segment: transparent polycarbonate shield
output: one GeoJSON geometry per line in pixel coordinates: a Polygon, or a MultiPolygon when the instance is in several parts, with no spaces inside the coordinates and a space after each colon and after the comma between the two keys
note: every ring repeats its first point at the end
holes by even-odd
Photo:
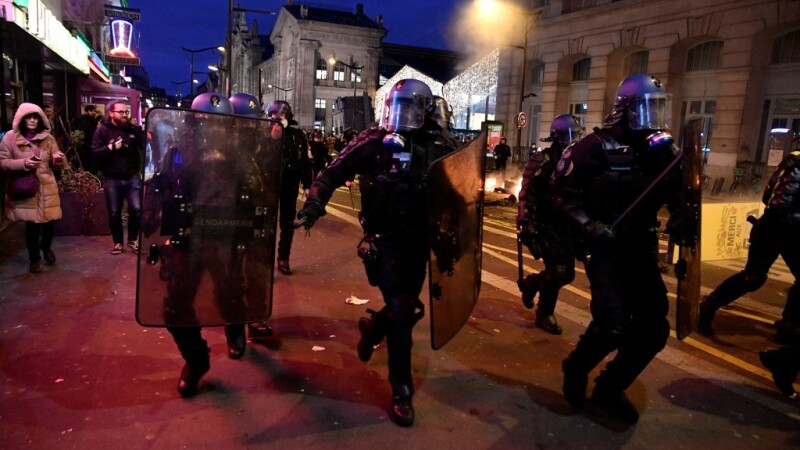
{"type": "Polygon", "coordinates": [[[486,137],[484,132],[469,143],[434,162],[429,169],[428,176],[431,240],[431,251],[429,269],[430,308],[431,322],[431,344],[433,349],[439,349],[455,336],[468,319],[477,301],[481,280],[483,198],[486,137]]]}
{"type": "Polygon", "coordinates": [[[694,119],[686,123],[682,132],[683,176],[681,198],[681,215],[679,244],[679,257],[675,270],[678,286],[676,309],[676,335],[681,341],[693,332],[697,323],[699,311],[701,257],[700,253],[702,178],[702,144],[701,139],[702,119],[694,119]]]}
{"type": "Polygon", "coordinates": [[[281,141],[283,129],[280,123],[253,118],[170,109],[154,108],[147,115],[147,140],[153,156],[156,171],[145,176],[137,283],[137,321],[144,326],[206,326],[263,321],[271,315],[274,255],[281,162],[281,141]]]}

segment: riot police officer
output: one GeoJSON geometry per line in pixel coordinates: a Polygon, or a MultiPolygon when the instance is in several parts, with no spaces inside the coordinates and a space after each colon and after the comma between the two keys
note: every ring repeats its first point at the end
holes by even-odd
{"type": "Polygon", "coordinates": [[[279,219],[280,232],[278,246],[278,270],[285,275],[292,275],[289,261],[294,233],[293,223],[296,210],[296,204],[299,187],[301,184],[305,195],[311,184],[311,163],[309,157],[309,146],[306,135],[302,130],[298,128],[290,104],[285,101],[274,101],[267,110],[267,117],[281,121],[284,127],[283,140],[283,164],[281,178],[279,219]]]}
{"type": "Polygon", "coordinates": [[[537,274],[531,274],[520,281],[523,305],[528,309],[532,309],[534,297],[539,292],[539,300],[536,312],[535,325],[547,332],[558,336],[563,332],[554,315],[555,306],[560,288],[573,280],[575,276],[575,261],[574,250],[571,239],[559,217],[553,212],[551,180],[556,165],[565,149],[581,138],[582,128],[577,118],[568,114],[561,114],[552,119],[550,137],[542,140],[553,143],[547,150],[532,153],[524,169],[517,219],[522,241],[536,258],[542,257],[546,268],[537,274]]]}
{"type": "Polygon", "coordinates": [[[637,74],[625,78],[619,85],[612,113],[606,117],[604,125],[565,151],[556,167],[554,205],[581,233],[586,272],[591,285],[591,322],[574,350],[562,364],[564,376],[563,395],[574,408],[585,402],[589,372],[615,349],[618,353],[597,378],[591,401],[601,409],[626,422],[637,422],[639,414],[624,392],[667,342],[669,332],[667,292],[658,265],[657,213],[665,203],[672,212],[677,209],[681,178],[679,170],[672,170],[623,216],[624,212],[644,190],[664,173],[676,156],[671,136],[664,132],[669,120],[670,100],[658,78],[648,74],[637,74]]]}
{"type": "Polygon", "coordinates": [[[308,227],[326,213],[324,209],[335,189],[359,173],[363,208],[359,215],[365,234],[358,252],[363,258],[370,284],[379,286],[384,299],[384,308],[359,321],[361,336],[358,346],[358,357],[366,363],[371,358],[373,347],[386,338],[388,353],[389,379],[392,389],[390,416],[397,425],[412,426],[415,417],[412,401],[414,389],[411,371],[412,328],[422,316],[423,306],[419,297],[424,282],[429,252],[426,175],[429,164],[439,157],[456,149],[448,134],[449,110],[443,98],[434,102],[429,86],[413,78],[396,82],[386,99],[386,111],[379,128],[368,129],[352,139],[339,155],[314,181],[307,200],[297,217],[308,227]]]}
{"type": "MultiPolygon", "coordinates": [[[[800,271],[800,199],[800,151],[793,151],[786,156],[770,180],[761,199],[766,206],[763,216],[755,222],[751,231],[747,262],[743,270],[725,280],[701,302],[697,331],[705,335],[713,335],[712,322],[718,309],[731,303],[748,292],[752,292],[758,289],[766,282],[769,269],[780,254],[791,272],[796,276],[800,271]]],[[[776,324],[777,328],[775,340],[783,344],[800,345],[800,283],[796,280],[789,290],[782,317],[776,324]]]]}
{"type": "MultiPolygon", "coordinates": [[[[252,228],[241,231],[225,229],[219,223],[228,222],[224,214],[241,209],[253,210],[249,195],[240,194],[256,191],[257,187],[252,183],[257,173],[248,173],[236,148],[222,145],[207,149],[200,155],[200,141],[213,142],[213,138],[225,132],[219,123],[210,120],[204,123],[194,123],[165,154],[156,180],[161,187],[156,191],[165,199],[161,222],[161,233],[171,235],[169,249],[162,249],[167,295],[164,301],[165,323],[185,361],[176,390],[185,398],[197,394],[200,380],[210,369],[209,348],[201,333],[201,329],[194,304],[204,273],[208,272],[214,288],[213,299],[225,324],[228,355],[231,359],[239,359],[244,355],[246,346],[245,327],[241,323],[247,315],[244,300],[243,263],[245,243],[252,238],[252,228]],[[177,198],[183,198],[193,208],[182,208],[166,203],[177,198]],[[230,178],[234,173],[237,178],[237,183],[220,182],[230,178]],[[191,233],[179,233],[184,226],[191,227],[191,233]]],[[[233,107],[228,99],[215,93],[206,93],[195,97],[191,107],[192,111],[233,114],[233,107]]],[[[198,116],[187,116],[186,121],[198,121],[198,116]]]]}

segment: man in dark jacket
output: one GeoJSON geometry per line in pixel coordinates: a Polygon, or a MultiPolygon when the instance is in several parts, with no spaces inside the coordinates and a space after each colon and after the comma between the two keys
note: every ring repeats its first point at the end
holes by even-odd
{"type": "Polygon", "coordinates": [[[501,138],[500,143],[497,144],[493,150],[494,157],[496,161],[496,169],[499,175],[498,185],[503,185],[499,183],[503,183],[505,179],[507,162],[511,155],[511,151],[509,147],[506,142],[506,138],[501,138]]]}
{"type": "Polygon", "coordinates": [[[134,253],[138,252],[138,240],[141,212],[141,198],[142,178],[141,174],[142,152],[140,129],[131,125],[128,118],[130,106],[125,102],[116,100],[107,104],[104,120],[97,127],[92,140],[92,152],[96,159],[97,166],[103,174],[103,184],[109,216],[109,222],[114,244],[110,254],[115,255],[122,253],[124,233],[121,216],[124,199],[128,204],[128,238],[127,247],[134,253]]]}
{"type": "Polygon", "coordinates": [[[312,160],[312,179],[315,179],[318,174],[333,160],[325,144],[322,143],[321,134],[317,131],[315,131],[312,136],[312,140],[310,144],[312,160]]]}

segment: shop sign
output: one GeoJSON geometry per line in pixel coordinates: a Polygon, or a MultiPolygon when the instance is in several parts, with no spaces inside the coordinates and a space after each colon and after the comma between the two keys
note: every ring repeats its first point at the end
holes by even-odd
{"type": "Polygon", "coordinates": [[[27,14],[14,14],[14,21],[19,27],[25,30],[74,67],[85,74],[89,74],[89,66],[88,55],[85,48],[53,14],[41,0],[28,0],[27,14]]]}
{"type": "Polygon", "coordinates": [[[124,19],[132,22],[136,22],[140,21],[141,17],[139,9],[117,7],[108,5],[104,5],[104,16],[112,18],[124,19]]]}

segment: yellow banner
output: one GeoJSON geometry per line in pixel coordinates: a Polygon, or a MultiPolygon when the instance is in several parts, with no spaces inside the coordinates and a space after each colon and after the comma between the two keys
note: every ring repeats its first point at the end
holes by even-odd
{"type": "Polygon", "coordinates": [[[763,204],[759,202],[749,202],[747,203],[721,203],[703,204],[702,208],[701,249],[701,257],[703,261],[746,258],[749,245],[749,239],[752,226],[746,219],[751,215],[758,217],[763,213],[763,204]]]}

